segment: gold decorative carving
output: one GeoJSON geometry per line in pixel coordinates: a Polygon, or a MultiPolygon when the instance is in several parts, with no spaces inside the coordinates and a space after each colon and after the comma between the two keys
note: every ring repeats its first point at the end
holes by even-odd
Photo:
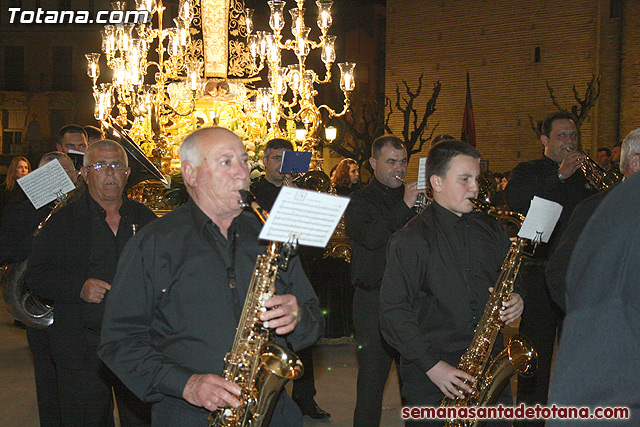
{"type": "Polygon", "coordinates": [[[185,57],[190,60],[201,60],[204,65],[204,40],[202,28],[202,9],[200,0],[194,0],[192,6],[193,16],[189,30],[192,42],[187,47],[185,53],[185,57]]]}
{"type": "Polygon", "coordinates": [[[202,16],[202,27],[204,43],[205,73],[205,77],[227,77],[227,72],[228,56],[227,52],[228,40],[228,0],[201,0],[202,16]]]}
{"type": "Polygon", "coordinates": [[[230,0],[229,9],[229,34],[235,37],[247,37],[245,21],[244,1],[242,0],[230,0]]]}
{"type": "Polygon", "coordinates": [[[258,68],[245,43],[239,40],[229,40],[229,55],[228,74],[231,76],[237,76],[241,77],[247,75],[252,76],[257,74],[258,68]]]}

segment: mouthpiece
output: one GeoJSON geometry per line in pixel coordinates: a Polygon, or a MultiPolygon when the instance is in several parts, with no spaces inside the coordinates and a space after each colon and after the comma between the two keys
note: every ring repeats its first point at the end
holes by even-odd
{"type": "Polygon", "coordinates": [[[241,198],[240,202],[239,200],[240,205],[244,208],[250,207],[252,202],[256,200],[255,199],[252,193],[248,191],[244,190],[239,191],[241,198]]]}
{"type": "Polygon", "coordinates": [[[406,181],[402,178],[401,177],[396,175],[395,178],[402,182],[402,183],[406,185],[407,183],[407,181],[406,181]]]}

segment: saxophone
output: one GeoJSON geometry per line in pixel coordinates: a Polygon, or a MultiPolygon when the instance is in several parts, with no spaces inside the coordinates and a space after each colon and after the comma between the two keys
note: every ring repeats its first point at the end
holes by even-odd
{"type": "MultiPolygon", "coordinates": [[[[476,327],[471,345],[462,356],[457,368],[471,375],[476,381],[471,386],[472,390],[463,397],[452,399],[445,397],[440,407],[483,407],[493,405],[501,394],[511,377],[516,373],[523,376],[531,376],[537,367],[537,353],[528,339],[520,334],[513,336],[506,347],[491,361],[491,352],[499,331],[504,324],[500,319],[502,304],[509,299],[524,255],[529,255],[524,251],[528,240],[518,237],[513,241],[505,258],[498,279],[480,320],[476,327]]],[[[444,426],[455,426],[474,427],[483,425],[486,420],[447,418],[444,426]]],[[[498,215],[520,225],[524,219],[520,213],[502,212],[498,215]]],[[[486,211],[489,206],[474,199],[475,206],[486,211]]],[[[490,216],[499,216],[492,211],[487,211],[490,216]]]]}
{"type": "MultiPolygon", "coordinates": [[[[264,302],[275,294],[275,285],[279,268],[285,268],[289,258],[293,251],[293,245],[271,242],[265,255],[258,255],[232,348],[225,358],[225,368],[221,377],[241,387],[241,405],[237,408],[222,408],[210,413],[209,420],[209,427],[254,427],[267,426],[281,390],[288,380],[299,378],[303,372],[302,363],[295,354],[273,343],[273,331],[268,328],[268,322],[264,322],[258,317],[261,312],[265,311],[264,302]]],[[[250,205],[263,223],[268,215],[254,200],[249,203],[250,193],[243,191],[243,204],[250,205]]]]}

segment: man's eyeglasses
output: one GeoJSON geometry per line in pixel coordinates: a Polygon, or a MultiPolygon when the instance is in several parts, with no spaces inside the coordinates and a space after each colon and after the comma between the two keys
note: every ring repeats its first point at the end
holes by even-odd
{"type": "Polygon", "coordinates": [[[87,165],[87,169],[92,168],[97,172],[105,172],[109,167],[112,171],[116,171],[120,172],[126,170],[126,165],[117,161],[112,162],[97,162],[88,166],[87,165]]]}

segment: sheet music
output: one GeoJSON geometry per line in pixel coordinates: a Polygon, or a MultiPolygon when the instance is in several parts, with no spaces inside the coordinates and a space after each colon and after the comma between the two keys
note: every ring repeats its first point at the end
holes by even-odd
{"type": "Polygon", "coordinates": [[[426,166],[427,158],[425,157],[419,159],[419,164],[417,184],[417,190],[423,190],[427,189],[426,168],[426,166]]]}
{"type": "Polygon", "coordinates": [[[291,240],[292,236],[297,236],[298,240],[301,245],[320,247],[326,246],[349,202],[349,198],[323,193],[289,187],[282,187],[266,222],[262,229],[259,237],[264,240],[284,242],[291,240]]]}
{"type": "Polygon", "coordinates": [[[63,195],[75,189],[75,186],[64,170],[57,159],[55,159],[17,180],[18,183],[36,209],[41,207],[63,195]]]}
{"type": "Polygon", "coordinates": [[[563,208],[560,204],[535,196],[534,196],[524,222],[517,236],[533,240],[538,240],[547,243],[552,233],[559,218],[563,208]]]}

